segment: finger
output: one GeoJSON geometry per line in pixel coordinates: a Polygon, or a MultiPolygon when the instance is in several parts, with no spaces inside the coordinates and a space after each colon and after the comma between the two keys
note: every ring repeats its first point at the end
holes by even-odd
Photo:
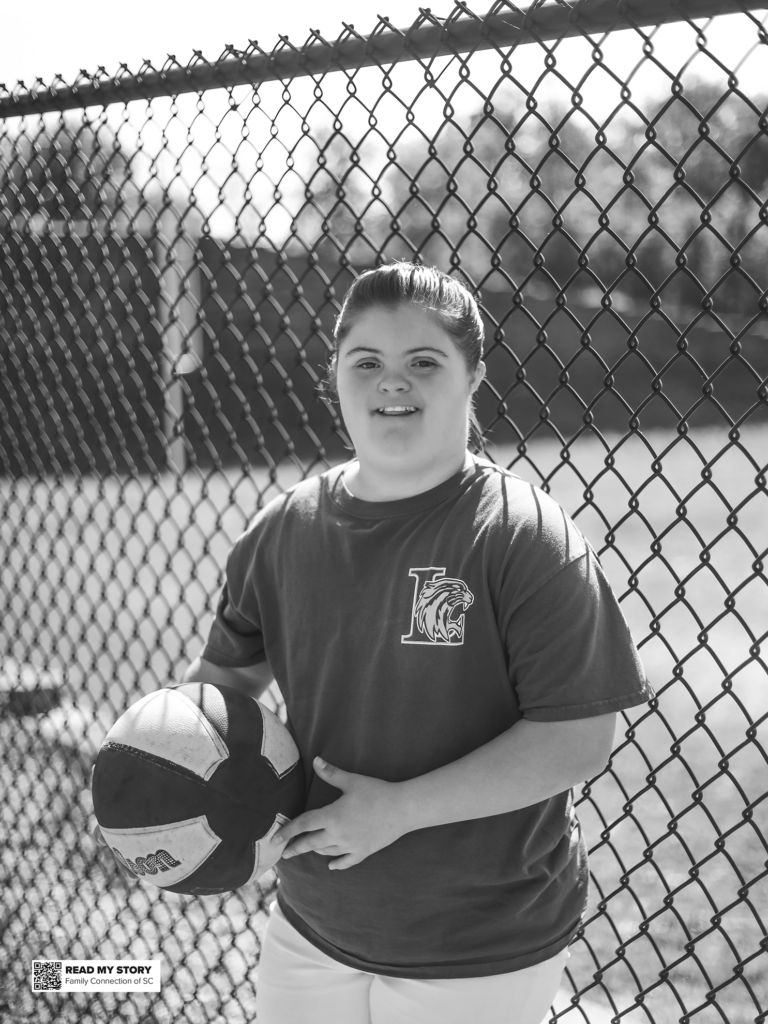
{"type": "Polygon", "coordinates": [[[114,855],[114,851],[105,843],[100,843],[104,848],[108,850],[111,855],[111,860],[118,873],[124,881],[134,884],[138,884],[139,879],[136,875],[123,865],[119,859],[114,855]]]}
{"type": "Polygon", "coordinates": [[[284,825],[272,836],[271,843],[278,845],[287,843],[296,836],[305,833],[315,831],[322,828],[325,823],[322,812],[323,808],[305,812],[284,825]]]}
{"type": "Polygon", "coordinates": [[[283,853],[283,858],[289,858],[295,855],[311,851],[317,851],[331,846],[327,834],[323,831],[316,831],[311,833],[306,833],[296,838],[288,845],[283,853]]]}
{"type": "Polygon", "coordinates": [[[362,858],[350,853],[348,853],[330,861],[327,866],[331,870],[344,870],[361,862],[362,858]]]}
{"type": "Polygon", "coordinates": [[[355,773],[347,772],[342,769],[328,763],[319,757],[314,757],[313,766],[318,776],[331,785],[343,791],[347,789],[350,783],[354,781],[355,773]]]}
{"type": "Polygon", "coordinates": [[[120,875],[124,880],[133,883],[138,883],[139,879],[120,862],[107,842],[99,826],[97,824],[90,834],[98,846],[109,851],[112,856],[112,860],[120,875]]]}
{"type": "Polygon", "coordinates": [[[120,861],[114,858],[119,873],[123,879],[123,880],[132,884],[138,884],[140,880],[139,878],[121,864],[120,861]]]}
{"type": "Polygon", "coordinates": [[[291,846],[283,855],[283,859],[290,859],[292,856],[311,851],[323,856],[333,857],[342,855],[346,852],[343,847],[336,845],[328,845],[326,846],[310,846],[299,848],[291,846]]]}
{"type": "Polygon", "coordinates": [[[126,881],[133,883],[137,883],[139,880],[137,876],[124,865],[111,848],[105,843],[106,848],[111,855],[111,858],[120,876],[126,881]]]}

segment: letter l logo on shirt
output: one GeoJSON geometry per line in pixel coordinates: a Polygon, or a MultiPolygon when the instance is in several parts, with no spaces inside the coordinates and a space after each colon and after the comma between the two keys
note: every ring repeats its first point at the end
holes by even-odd
{"type": "Polygon", "coordinates": [[[414,594],[410,632],[401,637],[401,643],[457,646],[464,643],[465,611],[474,602],[474,597],[463,580],[445,577],[445,567],[421,567],[409,569],[409,575],[414,578],[414,594]],[[462,609],[459,614],[452,618],[455,609],[462,609]]]}

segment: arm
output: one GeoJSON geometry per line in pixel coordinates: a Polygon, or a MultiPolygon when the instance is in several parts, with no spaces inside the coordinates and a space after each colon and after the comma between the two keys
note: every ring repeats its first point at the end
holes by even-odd
{"type": "Polygon", "coordinates": [[[182,683],[203,682],[229,686],[258,700],[274,680],[274,676],[268,662],[264,661],[245,667],[225,668],[198,657],[190,665],[184,674],[182,683]]]}
{"type": "Polygon", "coordinates": [[[605,766],[613,744],[616,715],[612,713],[592,718],[553,722],[520,721],[499,736],[456,761],[424,775],[397,784],[347,772],[315,761],[315,770],[327,782],[343,791],[338,800],[322,808],[306,812],[279,830],[272,842],[291,842],[282,856],[289,857],[312,850],[332,858],[329,868],[348,868],[412,830],[509,812],[546,799],[600,773],[605,766]]]}
{"type": "Polygon", "coordinates": [[[408,830],[509,812],[549,798],[601,772],[607,763],[613,744],[616,715],[612,713],[592,718],[550,722],[539,722],[522,719],[498,737],[454,762],[402,784],[402,798],[408,830]]]}

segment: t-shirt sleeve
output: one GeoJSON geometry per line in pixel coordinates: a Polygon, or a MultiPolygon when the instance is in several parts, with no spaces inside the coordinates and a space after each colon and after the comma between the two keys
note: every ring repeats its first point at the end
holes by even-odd
{"type": "Polygon", "coordinates": [[[522,716],[535,721],[554,721],[592,717],[645,703],[654,696],[623,615],[595,553],[587,546],[586,553],[565,566],[525,600],[511,615],[506,632],[511,681],[515,687],[522,716]]]}
{"type": "Polygon", "coordinates": [[[201,653],[202,658],[222,667],[231,668],[249,666],[266,660],[260,615],[253,580],[249,578],[252,568],[251,538],[246,534],[235,545],[227,560],[226,581],[218,603],[216,614],[205,645],[201,653]]]}

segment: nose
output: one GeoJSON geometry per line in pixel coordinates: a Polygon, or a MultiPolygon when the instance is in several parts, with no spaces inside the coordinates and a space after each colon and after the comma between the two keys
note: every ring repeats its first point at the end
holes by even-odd
{"type": "Polygon", "coordinates": [[[386,393],[400,393],[410,390],[410,384],[406,377],[401,373],[392,370],[383,374],[379,382],[379,389],[386,393]]]}

